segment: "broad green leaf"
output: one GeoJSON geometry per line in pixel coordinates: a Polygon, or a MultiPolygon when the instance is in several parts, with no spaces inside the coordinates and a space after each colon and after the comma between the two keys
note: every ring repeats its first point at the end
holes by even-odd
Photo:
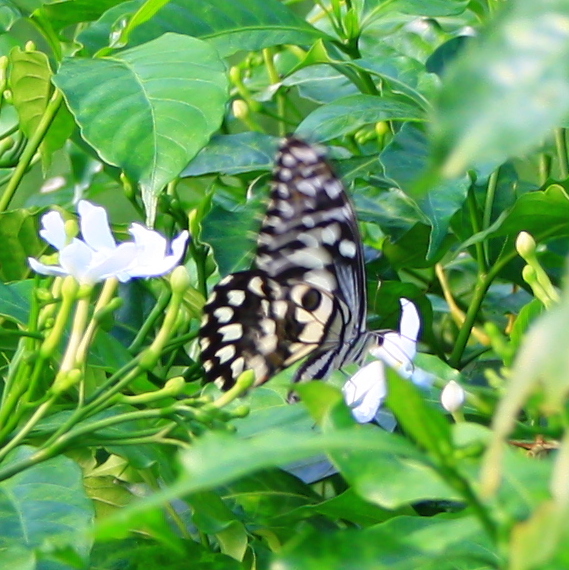
{"type": "Polygon", "coordinates": [[[357,426],[353,428],[324,435],[305,433],[297,433],[293,439],[287,433],[278,430],[242,441],[238,445],[228,443],[233,439],[219,434],[209,434],[181,457],[186,476],[180,487],[186,488],[186,492],[213,487],[264,468],[285,465],[290,462],[321,453],[357,449],[376,453],[382,451],[398,452],[415,456],[419,453],[403,440],[397,437],[366,426],[357,426]]]}
{"type": "Polygon", "coordinates": [[[162,543],[150,540],[142,536],[132,537],[122,540],[114,540],[106,542],[99,541],[95,543],[90,561],[89,570],[141,570],[146,569],[175,570],[220,570],[243,570],[243,564],[223,554],[215,552],[199,543],[193,540],[185,540],[181,551],[177,549],[169,548],[162,543]]]}
{"type": "MultiPolygon", "coordinates": [[[[354,450],[347,450],[340,453],[331,453],[330,456],[342,475],[352,486],[357,493],[367,501],[385,508],[392,509],[423,500],[433,500],[437,499],[454,500],[461,498],[449,488],[431,466],[426,456],[421,456],[417,453],[413,458],[403,457],[390,453],[371,453],[354,450]]],[[[299,387],[299,391],[305,404],[309,407],[311,414],[326,433],[344,429],[348,426],[353,426],[355,422],[348,410],[339,391],[328,384],[320,386],[316,383],[310,383],[299,387]]]]}
{"type": "MultiPolygon", "coordinates": [[[[77,464],[62,455],[33,466],[0,483],[0,566],[7,568],[3,556],[5,551],[10,557],[10,549],[15,547],[32,551],[50,542],[69,545],[83,560],[87,557],[91,544],[88,533],[92,528],[94,515],[93,505],[86,495],[83,487],[81,470],[77,464]]],[[[2,468],[23,460],[36,453],[36,448],[21,446],[10,453],[2,463],[2,468]]]]}
{"type": "Polygon", "coordinates": [[[453,454],[453,450],[450,427],[445,418],[439,411],[429,406],[425,401],[418,388],[411,383],[398,377],[393,371],[389,371],[388,378],[388,390],[387,405],[393,411],[404,430],[414,438],[420,445],[426,449],[438,460],[443,459],[453,454]]]}
{"type": "Polygon", "coordinates": [[[426,2],[423,0],[396,0],[393,2],[385,2],[385,0],[366,0],[364,4],[366,12],[365,17],[369,19],[376,13],[380,14],[386,9],[406,14],[425,16],[448,16],[460,14],[463,12],[468,4],[468,0],[430,0],[426,2]]]}
{"type": "Polygon", "coordinates": [[[396,98],[387,96],[376,96],[360,94],[340,98],[318,108],[306,117],[297,128],[297,133],[301,136],[318,141],[325,141],[353,133],[363,126],[382,121],[400,120],[415,121],[424,121],[425,117],[423,112],[415,106],[396,98]]]}
{"type": "Polygon", "coordinates": [[[284,86],[297,88],[301,97],[308,99],[317,103],[328,103],[336,99],[357,93],[357,88],[346,76],[329,65],[320,64],[307,66],[302,68],[285,78],[282,82],[284,86]]]}
{"type": "Polygon", "coordinates": [[[269,469],[240,479],[222,488],[220,492],[222,497],[233,505],[238,505],[250,520],[260,524],[271,526],[286,526],[293,526],[294,520],[299,520],[305,516],[305,507],[314,507],[322,501],[319,495],[297,478],[287,472],[276,469],[269,469]]]}
{"type": "Polygon", "coordinates": [[[46,54],[38,51],[22,51],[18,46],[10,52],[11,69],[9,85],[12,91],[14,105],[20,118],[20,127],[28,138],[35,132],[47,106],[53,88],[51,82],[52,74],[46,54]]]}
{"type": "Polygon", "coordinates": [[[68,26],[79,23],[93,21],[99,18],[108,10],[121,3],[125,0],[98,0],[94,2],[91,0],[60,0],[46,3],[38,10],[39,14],[47,19],[54,30],[58,31],[68,26]]]}
{"type": "Polygon", "coordinates": [[[24,280],[12,283],[8,285],[0,283],[0,315],[9,319],[14,320],[20,324],[24,325],[28,323],[30,309],[31,297],[34,293],[34,288],[35,284],[33,280],[24,280]]]}
{"type": "MultiPolygon", "coordinates": [[[[253,51],[277,45],[290,44],[309,45],[325,35],[298,16],[279,0],[243,0],[237,3],[230,0],[206,0],[199,2],[188,0],[170,0],[155,16],[132,31],[128,39],[130,45],[142,44],[158,37],[167,32],[185,34],[209,41],[222,56],[229,56],[240,50],[253,51]]],[[[92,54],[108,45],[109,37],[116,23],[123,17],[133,15],[142,4],[141,0],[136,2],[127,2],[109,11],[94,25],[79,35],[79,39],[92,54]]]]}
{"type": "Polygon", "coordinates": [[[22,16],[22,13],[18,7],[14,3],[9,0],[0,0],[0,30],[4,33],[8,32],[12,28],[13,24],[19,20],[22,16]]]}
{"type": "Polygon", "coordinates": [[[247,548],[248,542],[247,532],[243,524],[216,493],[208,491],[193,494],[186,500],[192,506],[192,519],[195,525],[203,532],[207,534],[214,534],[220,542],[222,552],[238,560],[242,560],[247,548]]]}
{"type": "MultiPolygon", "coordinates": [[[[381,153],[380,160],[385,168],[385,175],[396,182],[404,190],[409,189],[426,170],[428,154],[427,141],[423,133],[409,124],[405,124],[381,153]]],[[[427,253],[427,259],[431,259],[438,251],[448,233],[451,219],[462,206],[466,198],[470,183],[470,178],[466,175],[459,179],[447,180],[441,182],[429,190],[428,194],[418,200],[418,205],[432,227],[431,236],[427,253]]]]}
{"type": "Polygon", "coordinates": [[[259,199],[237,206],[234,210],[230,211],[220,205],[214,205],[207,217],[203,220],[201,239],[213,247],[214,256],[219,268],[220,274],[224,276],[235,271],[249,268],[252,262],[254,246],[253,235],[251,230],[255,228],[261,205],[259,199]]]}
{"type": "Polygon", "coordinates": [[[201,150],[198,154],[182,172],[180,176],[199,176],[212,173],[217,173],[233,175],[255,171],[268,171],[272,169],[277,145],[274,137],[253,132],[228,135],[217,135],[213,137],[208,145],[201,150]]]}
{"type": "Polygon", "coordinates": [[[62,91],[86,141],[93,146],[106,162],[121,167],[131,179],[140,184],[150,224],[154,221],[157,197],[166,184],[178,176],[189,161],[207,142],[222,120],[227,98],[227,82],[224,66],[213,49],[206,43],[191,37],[172,34],[166,34],[156,40],[109,57],[94,59],[66,58],[54,80],[62,91]]]}
{"type": "Polygon", "coordinates": [[[521,0],[506,4],[484,32],[470,44],[445,72],[444,82],[433,125],[433,155],[435,163],[444,177],[455,177],[479,162],[490,161],[497,165],[509,157],[518,155],[541,143],[544,136],[555,126],[559,126],[569,113],[569,28],[566,24],[569,14],[569,4],[564,0],[549,0],[540,4],[530,0],[521,0]]]}
{"type": "Polygon", "coordinates": [[[557,184],[552,184],[546,190],[527,193],[519,197],[509,211],[504,211],[490,227],[485,230],[474,235],[459,246],[463,249],[491,237],[506,237],[506,241],[500,244],[500,259],[509,258],[516,255],[515,248],[515,241],[520,231],[528,231],[537,242],[569,236],[569,198],[563,187],[557,184]]]}
{"type": "Polygon", "coordinates": [[[27,257],[37,257],[44,249],[44,244],[40,241],[34,216],[28,210],[15,210],[10,212],[0,213],[0,241],[3,245],[0,249],[0,278],[5,281],[10,281],[25,278],[30,272],[27,257]]]}
{"type": "Polygon", "coordinates": [[[397,517],[371,528],[358,531],[352,529],[330,533],[315,531],[302,535],[296,540],[285,546],[272,563],[271,570],[318,570],[322,568],[329,570],[381,570],[385,569],[404,570],[447,570],[459,568],[463,570],[489,570],[496,567],[499,559],[475,520],[471,518],[461,518],[446,520],[440,517],[397,517]]]}

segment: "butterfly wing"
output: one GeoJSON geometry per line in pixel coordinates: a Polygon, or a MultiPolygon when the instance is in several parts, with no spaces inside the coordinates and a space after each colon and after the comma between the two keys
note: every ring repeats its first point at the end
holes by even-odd
{"type": "Polygon", "coordinates": [[[286,140],[277,154],[271,198],[259,236],[256,266],[272,278],[282,283],[300,282],[312,285],[335,299],[335,313],[327,316],[331,323],[323,337],[313,339],[318,348],[296,373],[296,380],[325,378],[332,369],[341,367],[345,362],[357,360],[369,342],[366,333],[366,303],[365,274],[362,244],[353,208],[341,183],[326,160],[323,151],[292,136],[286,140]]]}
{"type": "Polygon", "coordinates": [[[366,312],[363,251],[354,212],[342,186],[319,149],[292,137],[285,140],[277,155],[270,201],[258,238],[258,247],[255,261],[256,269],[228,276],[216,286],[205,308],[204,323],[200,331],[202,355],[207,381],[217,381],[226,389],[233,385],[238,375],[246,368],[255,370],[256,384],[264,382],[277,372],[303,357],[310,355],[297,373],[296,380],[325,377],[329,371],[358,358],[370,339],[365,326],[366,312]]]}

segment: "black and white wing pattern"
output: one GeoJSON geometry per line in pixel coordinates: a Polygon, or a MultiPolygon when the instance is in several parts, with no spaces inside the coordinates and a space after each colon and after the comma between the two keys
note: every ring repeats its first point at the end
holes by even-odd
{"type": "Polygon", "coordinates": [[[296,373],[295,381],[325,378],[331,371],[351,362],[358,361],[376,336],[366,330],[366,302],[365,275],[362,246],[354,211],[341,182],[334,174],[321,149],[289,136],[281,145],[276,157],[270,202],[259,234],[254,269],[228,275],[215,287],[205,307],[200,336],[201,356],[207,380],[216,382],[224,389],[229,389],[244,370],[251,369],[255,372],[255,384],[261,384],[279,371],[308,356],[296,373]]]}

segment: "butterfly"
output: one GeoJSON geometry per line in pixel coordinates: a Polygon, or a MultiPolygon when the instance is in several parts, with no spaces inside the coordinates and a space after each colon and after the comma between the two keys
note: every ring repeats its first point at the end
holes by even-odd
{"type": "Polygon", "coordinates": [[[374,343],[381,344],[380,334],[368,331],[366,327],[367,312],[363,248],[353,207],[340,180],[336,177],[321,148],[310,145],[296,137],[288,137],[281,144],[276,156],[270,200],[257,240],[257,249],[253,269],[229,274],[215,286],[206,304],[200,334],[201,357],[207,382],[214,382],[224,390],[231,388],[240,374],[249,368],[255,372],[255,386],[264,383],[279,371],[306,357],[295,373],[294,382],[326,378],[330,372],[352,362],[360,362],[366,352],[374,343]]]}

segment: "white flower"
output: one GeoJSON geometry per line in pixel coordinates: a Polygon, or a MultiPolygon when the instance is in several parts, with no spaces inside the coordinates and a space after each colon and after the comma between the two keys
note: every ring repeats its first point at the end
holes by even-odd
{"type": "Polygon", "coordinates": [[[464,389],[455,381],[451,379],[446,385],[441,394],[441,404],[448,412],[453,413],[459,410],[462,406],[465,400],[466,395],[464,389]]]}
{"type": "Polygon", "coordinates": [[[385,374],[385,366],[380,360],[376,360],[363,367],[345,383],[342,389],[345,401],[351,408],[352,414],[358,423],[366,423],[372,420],[375,416],[379,408],[382,404],[387,394],[387,386],[385,374]]]}
{"type": "Polygon", "coordinates": [[[378,359],[364,366],[344,385],[342,389],[346,403],[351,407],[354,418],[361,423],[371,421],[374,417],[386,396],[386,383],[384,363],[391,367],[403,378],[410,379],[417,385],[425,387],[430,386],[434,378],[431,374],[415,367],[412,362],[416,354],[416,343],[420,325],[419,315],[414,304],[406,299],[401,299],[402,314],[400,324],[400,332],[389,332],[383,335],[381,345],[376,345],[369,350],[370,354],[378,359]]]}
{"type": "Polygon", "coordinates": [[[178,264],[182,256],[189,232],[183,231],[172,243],[172,255],[166,255],[166,240],[159,233],[134,223],[129,230],[134,238],[134,242],[128,242],[117,245],[112,234],[105,209],[82,199],[78,204],[78,209],[82,239],[75,238],[69,239],[65,230],[65,222],[58,212],[52,211],[42,217],[41,237],[59,251],[59,265],[47,265],[33,258],[27,258],[34,271],[44,274],[61,276],[72,275],[81,283],[92,284],[114,276],[124,283],[134,277],[158,276],[168,272],[178,264]]]}

